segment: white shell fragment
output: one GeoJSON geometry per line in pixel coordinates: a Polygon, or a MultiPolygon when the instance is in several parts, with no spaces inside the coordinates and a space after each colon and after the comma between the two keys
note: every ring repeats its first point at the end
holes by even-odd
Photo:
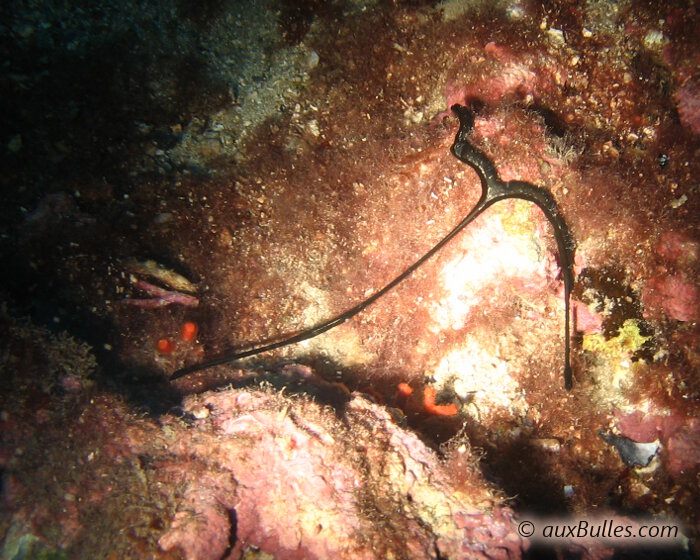
{"type": "Polygon", "coordinates": [[[182,275],[172,270],[167,268],[153,260],[138,261],[134,259],[130,259],[124,263],[126,269],[135,274],[149,277],[159,281],[168,287],[174,290],[191,293],[195,293],[197,290],[195,285],[182,275]]]}

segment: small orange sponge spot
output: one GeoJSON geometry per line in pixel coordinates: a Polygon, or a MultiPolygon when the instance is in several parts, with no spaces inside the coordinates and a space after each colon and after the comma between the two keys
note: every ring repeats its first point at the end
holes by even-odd
{"type": "Polygon", "coordinates": [[[444,416],[450,416],[458,414],[458,409],[456,405],[452,403],[447,405],[439,405],[435,403],[435,399],[437,392],[435,388],[427,385],[424,389],[424,407],[426,412],[430,414],[444,416]]]}
{"type": "Polygon", "coordinates": [[[193,322],[188,321],[183,324],[181,337],[185,341],[193,341],[196,337],[198,330],[197,324],[193,322]]]}
{"type": "Polygon", "coordinates": [[[413,393],[413,389],[408,383],[402,382],[397,385],[398,392],[400,395],[407,396],[411,395],[413,393]]]}
{"type": "Polygon", "coordinates": [[[158,340],[156,347],[159,353],[164,354],[169,354],[173,352],[175,348],[174,343],[170,340],[166,338],[162,338],[158,340]]]}

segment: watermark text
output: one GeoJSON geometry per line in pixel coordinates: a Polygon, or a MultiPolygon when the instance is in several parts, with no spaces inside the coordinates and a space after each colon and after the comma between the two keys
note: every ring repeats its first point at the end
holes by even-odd
{"type": "Polygon", "coordinates": [[[586,544],[594,541],[623,546],[682,546],[687,542],[680,524],[673,521],[653,519],[633,519],[625,517],[619,517],[564,519],[526,517],[519,522],[518,529],[520,536],[536,543],[545,544],[562,544],[571,543],[586,544]]]}

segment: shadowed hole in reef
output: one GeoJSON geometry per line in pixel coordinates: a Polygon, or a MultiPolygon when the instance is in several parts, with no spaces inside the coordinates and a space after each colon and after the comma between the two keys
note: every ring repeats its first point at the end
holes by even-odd
{"type": "Polygon", "coordinates": [[[567,504],[564,492],[564,484],[553,474],[554,467],[548,468],[549,459],[546,453],[534,446],[524,437],[506,441],[493,441],[483,442],[481,435],[471,435],[470,439],[475,447],[482,447],[485,452],[480,463],[485,476],[500,487],[512,500],[517,510],[550,515],[563,514],[567,513],[567,504]]]}
{"type": "Polygon", "coordinates": [[[278,16],[278,23],[281,30],[284,42],[289,45],[295,45],[301,42],[308,32],[315,17],[328,10],[327,3],[319,0],[283,0],[281,9],[278,16]]]}
{"type": "Polygon", "coordinates": [[[228,545],[228,547],[222,556],[223,558],[227,558],[231,553],[237,541],[237,518],[235,510],[227,510],[230,526],[228,545]]]}

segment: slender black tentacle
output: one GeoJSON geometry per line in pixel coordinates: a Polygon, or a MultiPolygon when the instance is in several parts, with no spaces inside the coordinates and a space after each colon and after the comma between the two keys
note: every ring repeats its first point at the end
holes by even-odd
{"type": "Polygon", "coordinates": [[[517,181],[511,181],[507,183],[507,188],[512,191],[511,196],[526,200],[535,203],[543,212],[554,229],[554,234],[557,244],[564,285],[565,311],[565,352],[564,379],[567,390],[571,389],[573,383],[572,376],[572,370],[570,362],[570,299],[574,281],[573,269],[575,244],[566,223],[558,210],[556,203],[547,191],[528,183],[517,181]]]}
{"type": "Polygon", "coordinates": [[[570,360],[570,298],[574,282],[573,270],[575,243],[566,224],[551,194],[545,189],[523,181],[501,181],[493,164],[488,157],[469,143],[468,136],[473,127],[474,119],[472,112],[467,108],[457,105],[451,108],[460,118],[460,128],[451,152],[461,161],[471,166],[478,174],[482,183],[482,196],[474,211],[478,213],[497,201],[509,198],[518,198],[532,202],[541,208],[553,228],[558,250],[564,285],[565,309],[565,341],[564,378],[566,390],[571,390],[573,383],[573,378],[570,360]]]}
{"type": "Polygon", "coordinates": [[[246,350],[224,355],[199,363],[184,367],[176,371],[171,375],[170,380],[174,380],[194,372],[215,366],[239,360],[313,338],[347,321],[369,306],[401,282],[435,254],[467,225],[479,215],[483,209],[476,208],[448,234],[424,255],[389,283],[365,300],[334,318],[288,338],[275,342],[261,344],[246,350]]]}
{"type": "Polygon", "coordinates": [[[478,174],[482,187],[482,194],[477,204],[463,220],[430,250],[385,286],[368,298],[345,312],[325,322],[292,336],[276,342],[262,343],[246,350],[230,353],[199,363],[179,369],[171,375],[170,379],[174,380],[196,371],[253,356],[289,345],[313,338],[347,321],[369,306],[401,282],[433,256],[456,235],[484,211],[494,203],[507,198],[521,198],[535,203],[542,209],[554,228],[564,277],[566,305],[565,384],[568,391],[572,385],[572,375],[570,363],[569,328],[569,302],[573,281],[573,256],[574,244],[568,229],[551,195],[545,190],[528,183],[517,181],[506,182],[501,181],[493,163],[485,154],[469,143],[468,136],[474,124],[474,117],[472,111],[456,104],[452,109],[460,120],[460,127],[451,151],[461,161],[471,166],[478,174]]]}

